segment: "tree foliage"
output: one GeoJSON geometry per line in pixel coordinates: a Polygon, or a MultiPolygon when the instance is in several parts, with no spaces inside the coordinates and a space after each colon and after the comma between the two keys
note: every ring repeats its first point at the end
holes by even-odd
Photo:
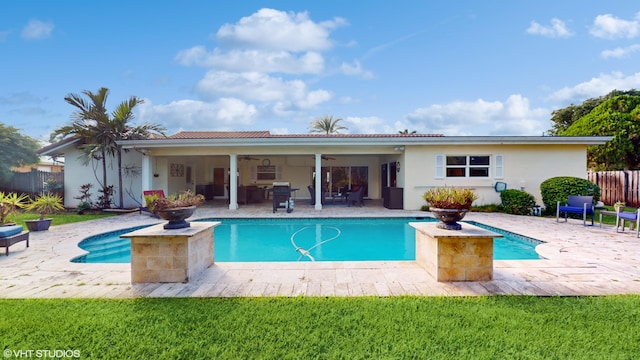
{"type": "Polygon", "coordinates": [[[593,196],[594,203],[600,200],[601,190],[599,186],[585,179],[574,177],[560,176],[562,177],[555,177],[544,180],[540,186],[542,200],[545,206],[545,214],[556,214],[557,202],[560,201],[563,205],[568,201],[568,196],[572,195],[589,196],[593,196]]]}
{"type": "Polygon", "coordinates": [[[315,133],[336,134],[340,133],[341,130],[348,130],[348,128],[339,123],[343,120],[340,118],[335,119],[331,116],[324,115],[324,116],[313,121],[310,128],[310,132],[315,133]]]}
{"type": "Polygon", "coordinates": [[[565,108],[554,110],[551,117],[552,127],[548,132],[549,135],[561,135],[565,131],[576,121],[589,113],[598,106],[608,99],[623,95],[636,96],[640,96],[640,90],[631,89],[626,91],[614,90],[604,96],[597,98],[586,99],[581,105],[576,105],[572,104],[565,108]]]}
{"type": "Polygon", "coordinates": [[[11,126],[6,126],[0,122],[0,180],[4,181],[10,179],[12,175],[11,167],[38,163],[39,158],[35,151],[40,147],[38,142],[34,139],[25,135],[20,134],[19,130],[11,126]]]}
{"type": "Polygon", "coordinates": [[[500,192],[501,204],[504,210],[507,214],[522,215],[530,215],[533,208],[536,205],[534,196],[524,191],[515,189],[507,189],[500,192]]]}
{"type": "Polygon", "coordinates": [[[158,133],[164,135],[165,128],[160,125],[147,123],[137,126],[131,124],[134,118],[133,109],[144,101],[140,98],[133,96],[119,104],[110,116],[106,108],[106,101],[109,93],[109,89],[102,87],[96,93],[86,90],[81,93],[88,99],[76,94],[69,94],[64,100],[78,109],[72,115],[72,124],[56,129],[52,135],[64,137],[70,135],[80,137],[86,145],[85,150],[86,159],[102,159],[103,179],[100,190],[103,194],[103,207],[108,207],[113,189],[113,185],[107,185],[106,156],[109,155],[117,158],[119,193],[119,207],[123,207],[122,164],[122,149],[116,142],[120,140],[145,139],[153,133],[158,133]]]}
{"type": "Polygon", "coordinates": [[[604,145],[590,147],[588,151],[589,167],[598,170],[610,170],[637,169],[640,163],[640,95],[620,95],[606,99],[591,111],[574,122],[565,130],[558,135],[567,136],[595,136],[610,135],[614,138],[604,145]]]}

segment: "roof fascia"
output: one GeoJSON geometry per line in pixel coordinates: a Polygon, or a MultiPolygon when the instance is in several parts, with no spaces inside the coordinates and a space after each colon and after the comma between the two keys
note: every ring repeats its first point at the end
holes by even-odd
{"type": "Polygon", "coordinates": [[[329,137],[317,138],[279,137],[275,138],[227,139],[162,139],[140,140],[125,140],[116,142],[126,148],[188,147],[197,146],[221,147],[240,146],[327,146],[334,145],[338,146],[389,145],[469,145],[522,144],[554,144],[577,145],[602,145],[613,138],[609,136],[581,136],[571,137],[549,136],[453,136],[451,137],[428,137],[416,138],[408,137],[404,138],[394,137],[333,138],[329,137]]]}

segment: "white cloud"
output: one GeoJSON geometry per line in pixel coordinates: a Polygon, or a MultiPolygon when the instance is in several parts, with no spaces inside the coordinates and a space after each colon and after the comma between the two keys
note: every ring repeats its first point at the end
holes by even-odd
{"type": "Polygon", "coordinates": [[[30,20],[23,30],[21,36],[26,40],[39,40],[49,38],[54,28],[53,22],[44,22],[37,20],[30,20]]]}
{"type": "Polygon", "coordinates": [[[292,74],[300,74],[309,73],[316,74],[321,72],[324,68],[324,59],[319,53],[313,52],[307,52],[300,55],[296,55],[286,51],[247,50],[235,49],[225,53],[217,49],[211,52],[207,52],[202,46],[197,46],[190,49],[180,51],[176,57],[176,61],[183,65],[195,65],[204,67],[222,69],[232,71],[257,71],[265,73],[271,73],[276,72],[292,74]]]}
{"type": "Polygon", "coordinates": [[[550,99],[555,101],[562,102],[584,100],[589,98],[598,97],[605,95],[611,91],[616,89],[623,90],[634,88],[640,88],[640,72],[627,76],[619,72],[614,72],[610,74],[601,74],[599,77],[590,79],[589,81],[583,82],[572,87],[565,87],[551,94],[550,99]]]}
{"type": "Polygon", "coordinates": [[[240,100],[231,98],[222,98],[210,103],[192,100],[181,100],[162,105],[155,105],[148,99],[142,104],[137,107],[139,122],[150,122],[163,124],[171,134],[180,130],[196,130],[223,131],[236,130],[240,127],[253,124],[258,114],[257,110],[254,105],[248,104],[240,100]]]}
{"type": "Polygon", "coordinates": [[[565,23],[559,19],[555,18],[551,18],[551,24],[547,26],[542,25],[532,20],[530,27],[526,30],[528,34],[539,35],[555,38],[557,37],[566,38],[571,36],[574,34],[569,30],[568,30],[565,23]]]}
{"type": "Polygon", "coordinates": [[[534,109],[530,108],[528,99],[518,95],[512,95],[504,102],[496,101],[490,102],[480,99],[473,102],[457,101],[446,104],[435,104],[424,108],[420,108],[406,116],[406,120],[395,124],[400,129],[416,130],[420,133],[426,133],[443,134],[447,136],[484,135],[540,135],[549,128],[548,122],[550,110],[539,108],[534,109]]]}
{"type": "Polygon", "coordinates": [[[609,58],[622,58],[640,50],[640,44],[635,44],[625,47],[620,47],[610,50],[605,50],[601,52],[601,56],[606,59],[609,58]]]}
{"type": "Polygon", "coordinates": [[[306,12],[295,13],[264,8],[247,17],[243,17],[235,24],[225,24],[217,31],[216,38],[222,42],[245,45],[251,48],[283,50],[296,52],[328,50],[333,46],[329,38],[329,31],[345,24],[344,19],[336,18],[331,21],[316,23],[311,20],[306,12]]]}
{"type": "Polygon", "coordinates": [[[287,80],[255,72],[238,73],[217,71],[210,71],[197,85],[197,90],[206,95],[212,97],[220,95],[236,97],[248,100],[264,102],[275,102],[274,107],[278,108],[280,112],[290,110],[291,108],[310,109],[332,98],[332,94],[325,90],[317,90],[311,91],[302,80],[287,80]]]}
{"type": "Polygon", "coordinates": [[[356,98],[349,96],[344,96],[338,99],[339,103],[348,105],[351,104],[355,104],[360,103],[360,100],[356,98]]]}
{"type": "Polygon", "coordinates": [[[593,36],[606,39],[625,38],[635,38],[640,32],[640,14],[639,12],[634,20],[625,20],[615,17],[611,14],[599,15],[594,19],[594,22],[590,32],[593,36]]]}
{"type": "Polygon", "coordinates": [[[349,129],[343,133],[360,134],[370,134],[383,132],[381,130],[385,125],[385,121],[378,117],[372,116],[370,117],[348,117],[344,118],[344,125],[349,129]]]}
{"type": "Polygon", "coordinates": [[[359,76],[364,79],[371,79],[374,77],[372,73],[363,69],[359,61],[355,60],[352,64],[342,63],[341,68],[342,73],[346,75],[355,76],[359,76]]]}

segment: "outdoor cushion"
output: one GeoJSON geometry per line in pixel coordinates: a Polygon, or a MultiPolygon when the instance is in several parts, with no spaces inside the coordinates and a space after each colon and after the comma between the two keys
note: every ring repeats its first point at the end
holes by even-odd
{"type": "Polygon", "coordinates": [[[23,227],[20,225],[14,225],[10,226],[0,226],[0,238],[2,237],[6,237],[14,235],[19,233],[23,231],[23,227]]]}
{"type": "Polygon", "coordinates": [[[593,196],[585,196],[569,195],[566,205],[560,205],[560,201],[557,202],[557,209],[556,220],[559,221],[560,213],[564,212],[565,221],[567,221],[567,217],[568,213],[582,214],[583,218],[583,225],[586,225],[586,221],[587,215],[591,215],[591,225],[595,224],[594,223],[594,213],[593,196]]]}

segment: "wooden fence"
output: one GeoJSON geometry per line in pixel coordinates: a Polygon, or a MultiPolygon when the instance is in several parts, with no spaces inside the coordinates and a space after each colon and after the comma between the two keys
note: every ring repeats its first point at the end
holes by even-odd
{"type": "Polygon", "coordinates": [[[640,207],[640,170],[635,170],[631,171],[613,171],[591,172],[587,172],[587,179],[601,188],[601,201],[607,205],[612,205],[617,201],[621,201],[625,202],[627,206],[636,207],[640,207]]]}
{"type": "Polygon", "coordinates": [[[45,192],[56,193],[64,198],[64,179],[63,172],[46,172],[33,169],[31,172],[13,172],[13,175],[11,179],[5,182],[0,183],[0,191],[22,193],[26,194],[33,198],[36,196],[45,192]]]}

